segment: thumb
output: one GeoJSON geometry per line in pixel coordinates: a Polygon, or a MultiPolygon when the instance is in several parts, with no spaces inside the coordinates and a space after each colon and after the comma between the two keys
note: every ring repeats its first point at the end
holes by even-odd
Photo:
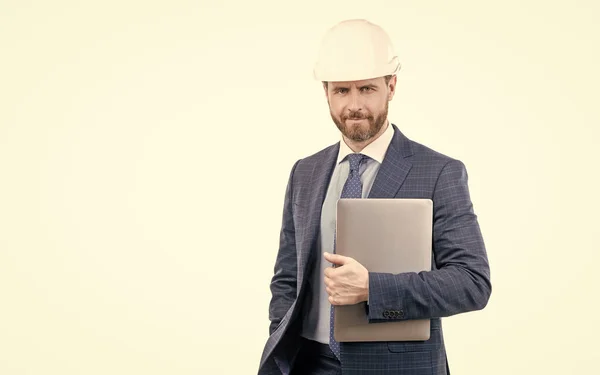
{"type": "Polygon", "coordinates": [[[347,263],[352,259],[338,254],[333,254],[326,252],[324,254],[325,259],[330,262],[337,265],[343,265],[347,263]]]}

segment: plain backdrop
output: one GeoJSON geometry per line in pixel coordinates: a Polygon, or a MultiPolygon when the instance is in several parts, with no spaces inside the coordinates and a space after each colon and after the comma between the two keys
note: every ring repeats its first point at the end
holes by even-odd
{"type": "Polygon", "coordinates": [[[598,1],[300,1],[1,1],[0,12],[0,375],[202,374],[255,374],[268,332],[269,285],[277,250],[285,188],[292,163],[340,140],[320,85],[312,79],[312,69],[320,39],[327,28],[346,18],[365,18],[382,26],[389,32],[403,65],[388,117],[410,138],[466,163],[471,193],[487,247],[493,283],[492,297],[484,310],[443,319],[448,359],[453,374],[589,374],[597,372],[598,308],[598,170],[600,31],[598,1]]]}

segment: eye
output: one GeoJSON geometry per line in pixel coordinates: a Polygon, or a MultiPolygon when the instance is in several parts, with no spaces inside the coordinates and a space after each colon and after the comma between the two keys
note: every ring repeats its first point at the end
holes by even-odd
{"type": "Polygon", "coordinates": [[[336,88],[336,93],[343,93],[347,92],[347,89],[345,88],[338,88],[337,90],[336,88]]]}
{"type": "Polygon", "coordinates": [[[369,87],[362,87],[361,90],[364,91],[370,91],[373,89],[369,87]]]}

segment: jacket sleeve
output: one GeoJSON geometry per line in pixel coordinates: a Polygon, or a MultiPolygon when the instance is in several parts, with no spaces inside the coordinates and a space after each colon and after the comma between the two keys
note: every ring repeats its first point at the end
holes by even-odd
{"type": "Polygon", "coordinates": [[[392,274],[369,272],[369,294],[368,317],[370,322],[377,322],[393,320],[428,319],[449,316],[470,311],[484,309],[491,295],[490,271],[485,246],[469,194],[467,170],[460,160],[451,160],[442,169],[433,192],[433,255],[436,267],[428,272],[392,274]]]}
{"type": "Polygon", "coordinates": [[[292,167],[287,185],[284,201],[282,224],[280,232],[279,249],[276,258],[274,269],[274,275],[271,280],[270,289],[272,295],[269,306],[269,318],[270,322],[269,331],[270,336],[274,331],[293,303],[296,298],[297,272],[297,255],[295,243],[295,232],[293,216],[293,177],[296,167],[300,160],[298,160],[292,167]]]}

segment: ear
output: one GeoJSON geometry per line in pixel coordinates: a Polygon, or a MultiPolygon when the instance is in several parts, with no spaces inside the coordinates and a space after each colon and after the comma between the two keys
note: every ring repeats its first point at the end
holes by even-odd
{"type": "Polygon", "coordinates": [[[393,75],[388,84],[389,90],[388,101],[391,101],[393,98],[396,90],[397,76],[395,75],[393,75]]]}
{"type": "Polygon", "coordinates": [[[328,87],[326,83],[327,82],[322,82],[323,87],[324,91],[326,97],[328,97],[328,87]]]}

